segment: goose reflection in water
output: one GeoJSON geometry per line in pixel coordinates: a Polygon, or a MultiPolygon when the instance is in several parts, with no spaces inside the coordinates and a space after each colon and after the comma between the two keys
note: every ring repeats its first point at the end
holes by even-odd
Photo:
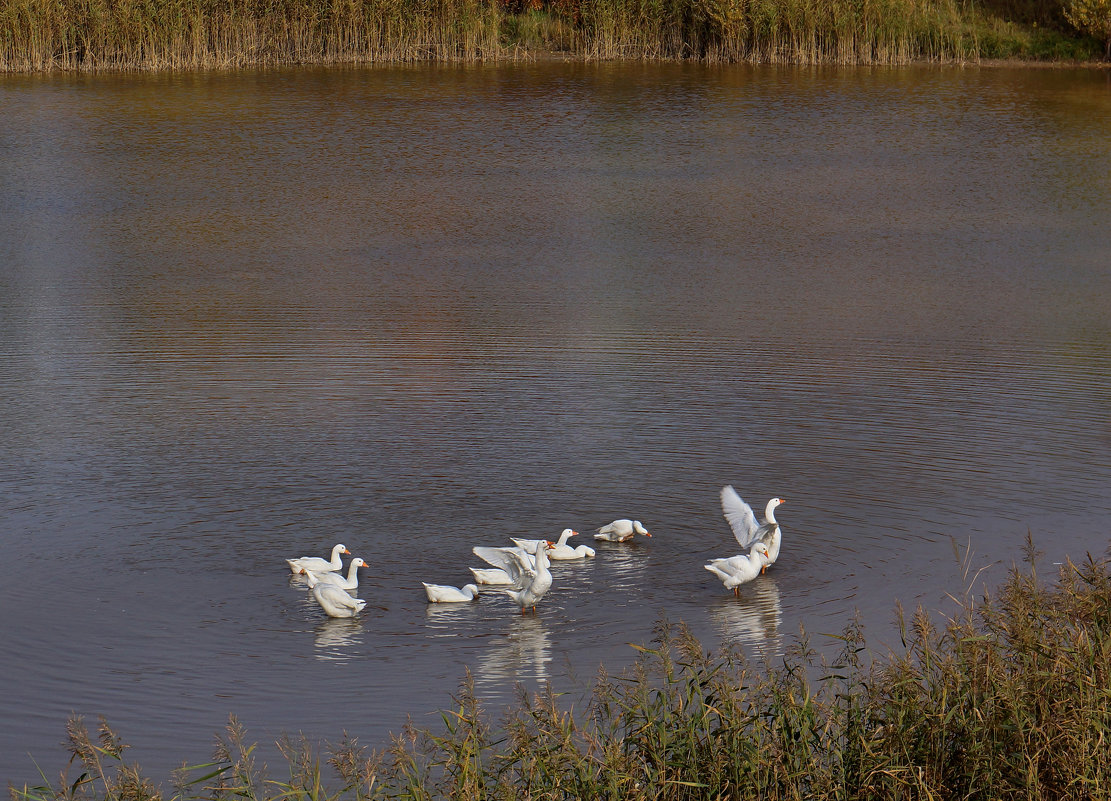
{"type": "Polygon", "coordinates": [[[315,629],[315,658],[325,661],[345,661],[355,656],[354,649],[363,642],[364,632],[362,622],[356,618],[329,618],[318,625],[315,629]]]}
{"type": "Polygon", "coordinates": [[[724,639],[756,650],[762,658],[780,656],[783,651],[782,638],[779,631],[782,621],[780,596],[774,577],[762,576],[743,587],[740,599],[724,598],[710,611],[710,617],[719,628],[724,639]]]}
{"type": "Polygon", "coordinates": [[[542,619],[534,616],[517,616],[510,619],[507,633],[494,635],[489,641],[489,648],[478,660],[474,668],[476,686],[488,690],[509,690],[518,683],[528,681],[543,682],[549,679],[549,664],[552,658],[550,640],[542,619]]]}
{"type": "Polygon", "coordinates": [[[606,582],[609,590],[624,593],[626,597],[633,597],[636,592],[645,586],[645,551],[636,544],[625,543],[620,545],[601,542],[596,550],[603,561],[607,573],[606,582]]]}
{"type": "Polygon", "coordinates": [[[427,625],[427,635],[431,637],[458,637],[461,629],[461,624],[466,621],[475,621],[480,619],[480,603],[476,601],[463,603],[428,603],[425,610],[427,625]]]}

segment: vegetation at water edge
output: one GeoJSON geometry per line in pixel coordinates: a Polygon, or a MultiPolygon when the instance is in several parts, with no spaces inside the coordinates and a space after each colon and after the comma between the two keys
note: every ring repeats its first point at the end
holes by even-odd
{"type": "Polygon", "coordinates": [[[267,64],[408,61],[475,61],[529,58],[550,52],[577,59],[671,59],[799,63],[891,64],[922,60],[975,60],[989,58],[1088,60],[1100,57],[1105,45],[1111,57],[1111,0],[6,0],[0,4],[0,71],[217,68],[267,64]]]}
{"type": "Polygon", "coordinates": [[[752,799],[1106,799],[1111,789],[1111,569],[1104,561],[1066,562],[1051,583],[1038,576],[1034,548],[1028,541],[1027,558],[993,595],[964,594],[956,613],[938,625],[921,609],[905,622],[901,651],[872,657],[858,625],[849,625],[839,638],[840,654],[828,664],[816,658],[803,635],[780,665],[754,665],[733,649],[708,653],[682,625],[659,624],[653,647],[642,647],[635,667],[622,676],[598,675],[588,707],[577,710],[552,690],[533,695],[522,692],[518,703],[497,722],[484,711],[466,682],[437,732],[406,728],[385,751],[371,752],[348,739],[322,754],[310,742],[281,742],[286,764],[280,777],[265,775],[233,717],[211,763],[182,769],[172,792],[165,792],[123,759],[123,744],[104,722],[94,737],[79,719],[70,722],[71,769],[56,780],[9,790],[13,801],[231,801],[370,801],[374,799],[608,799],[637,800],[752,799]]]}

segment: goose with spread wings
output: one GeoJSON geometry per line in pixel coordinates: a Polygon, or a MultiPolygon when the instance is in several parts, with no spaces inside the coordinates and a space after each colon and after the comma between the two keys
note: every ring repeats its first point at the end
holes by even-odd
{"type": "Polygon", "coordinates": [[[781,498],[773,496],[766,505],[764,521],[758,523],[751,507],[742,499],[731,485],[726,485],[720,492],[723,513],[742,549],[749,551],[756,542],[762,542],[767,546],[768,554],[762,572],[777,560],[780,550],[782,538],[782,530],[774,514],[776,508],[786,502],[781,498]]]}
{"type": "Polygon", "coordinates": [[[498,590],[507,594],[520,606],[523,615],[530,606],[535,611],[536,604],[551,587],[552,581],[547,550],[554,545],[548,540],[545,547],[539,548],[532,560],[524,549],[515,547],[500,547],[474,546],[473,553],[494,567],[505,571],[511,583],[505,586],[497,586],[498,590]]]}

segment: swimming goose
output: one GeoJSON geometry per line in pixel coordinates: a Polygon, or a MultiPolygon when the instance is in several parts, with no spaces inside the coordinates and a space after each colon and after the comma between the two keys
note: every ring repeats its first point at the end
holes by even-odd
{"type": "MultiPolygon", "coordinates": [[[[534,610],[537,603],[551,587],[552,581],[546,547],[538,549],[534,563],[530,563],[526,554],[517,548],[498,548],[482,546],[474,546],[473,552],[488,563],[505,571],[513,583],[499,590],[517,601],[523,615],[529,606],[534,610]]],[[[552,546],[552,542],[547,542],[547,546],[552,546]]]]}
{"type": "Polygon", "coordinates": [[[769,552],[767,547],[761,540],[751,546],[749,554],[713,560],[703,567],[718,576],[722,581],[726,589],[732,589],[735,595],[739,595],[739,586],[756,578],[760,573],[767,562],[769,552]]]}
{"type": "Polygon", "coordinates": [[[779,555],[782,537],[781,528],[774,515],[775,508],[786,502],[782,498],[775,497],[769,500],[766,507],[764,522],[757,524],[754,512],[750,506],[741,499],[732,486],[727,485],[720,492],[723,515],[731,527],[735,537],[742,548],[748,549],[758,540],[764,542],[768,549],[768,560],[764,570],[776,561],[779,555]]]}
{"type": "Polygon", "coordinates": [[[466,584],[461,589],[451,586],[423,583],[429,602],[436,603],[468,602],[477,598],[480,589],[474,584],[466,584]]]}
{"type": "Polygon", "coordinates": [[[338,572],[329,572],[319,573],[311,571],[316,579],[321,582],[333,584],[345,590],[350,591],[358,590],[358,581],[357,572],[358,568],[366,565],[364,560],[357,557],[352,560],[349,564],[347,577],[345,578],[338,572]]]}
{"type": "Polygon", "coordinates": [[[469,568],[478,584],[483,585],[507,585],[512,583],[508,574],[503,570],[499,568],[469,568]]]}
{"type": "Polygon", "coordinates": [[[580,545],[573,548],[568,545],[559,546],[558,544],[548,550],[547,554],[549,559],[555,561],[574,560],[589,557],[594,557],[596,553],[595,549],[585,545],[580,545]]]}
{"type": "Polygon", "coordinates": [[[366,601],[353,597],[345,590],[331,583],[320,581],[315,573],[306,573],[306,579],[315,599],[327,615],[334,618],[352,618],[365,607],[366,601]]]}
{"type": "Polygon", "coordinates": [[[317,557],[309,557],[305,556],[295,559],[286,559],[293,574],[312,572],[321,573],[336,571],[342,569],[342,562],[339,554],[351,554],[344,544],[338,544],[333,547],[330,560],[317,557]]]}
{"type": "Polygon", "coordinates": [[[639,520],[618,519],[598,529],[594,537],[597,540],[616,542],[623,542],[633,538],[638,533],[648,537],[652,536],[639,520]]]}
{"type": "MultiPolygon", "coordinates": [[[[541,544],[545,544],[552,548],[552,542],[545,539],[533,539],[511,538],[512,541],[520,548],[530,554],[535,554],[541,544]]],[[[570,537],[578,535],[578,532],[570,528],[566,528],[561,533],[560,537],[555,542],[554,547],[567,547],[567,542],[570,537]]]]}

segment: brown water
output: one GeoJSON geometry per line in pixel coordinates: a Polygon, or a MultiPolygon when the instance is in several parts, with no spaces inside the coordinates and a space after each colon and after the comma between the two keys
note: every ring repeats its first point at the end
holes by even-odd
{"type": "Polygon", "coordinates": [[[509,698],[515,681],[580,691],[600,663],[619,671],[661,618],[686,621],[709,646],[726,640],[775,659],[799,629],[836,634],[858,609],[879,651],[892,642],[894,601],[941,610],[961,582],[949,538],[971,545],[986,582],[998,581],[1030,531],[1051,563],[1107,550],[1111,516],[1111,94],[1107,74],[1071,70],[829,69],[566,64],[472,68],[322,69],[170,76],[0,77],[0,552],[6,567],[0,586],[0,779],[23,783],[62,767],[64,723],[71,712],[108,717],[152,775],[208,758],[213,736],[234,712],[266,749],[283,731],[381,746],[406,718],[431,727],[468,666],[491,704],[509,698]],[[465,607],[427,608],[419,582],[465,583],[473,545],[594,528],[623,515],[641,518],[656,535],[631,547],[604,546],[590,563],[556,565],[554,586],[535,617],[520,618],[507,598],[491,595],[465,607]],[[781,561],[735,600],[701,565],[737,551],[716,502],[724,482],[758,505],[784,495],[781,561]],[[338,540],[366,559],[361,620],[329,622],[288,576],[283,557],[324,552],[338,540]]]}

